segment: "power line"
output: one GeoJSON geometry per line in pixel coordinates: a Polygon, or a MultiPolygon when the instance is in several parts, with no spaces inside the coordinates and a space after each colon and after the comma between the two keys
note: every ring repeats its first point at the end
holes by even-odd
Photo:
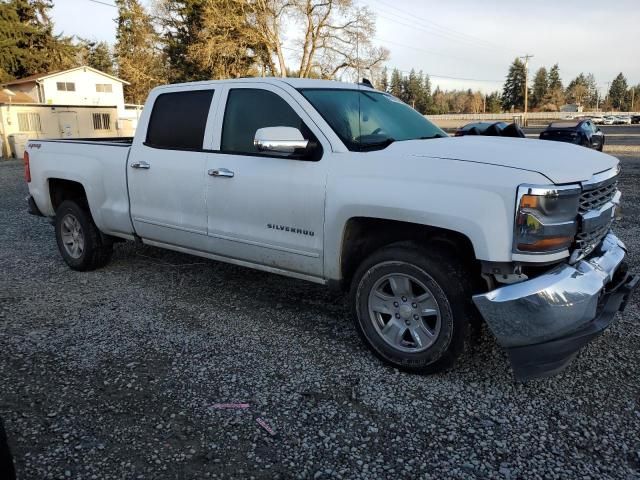
{"type": "MultiPolygon", "coordinates": [[[[467,62],[471,61],[478,63],[476,59],[462,57],[432,50],[418,47],[402,43],[392,40],[384,39],[376,36],[372,37],[372,38],[380,42],[383,42],[393,44],[418,51],[433,55],[461,60],[467,62]]],[[[485,62],[481,62],[485,65],[488,64],[485,62]]]]}
{"type": "Polygon", "coordinates": [[[477,37],[459,32],[426,19],[422,17],[417,17],[413,15],[408,15],[402,10],[381,0],[373,0],[387,8],[401,12],[401,15],[387,11],[382,11],[385,15],[379,15],[389,20],[412,28],[421,30],[431,34],[443,37],[446,39],[474,45],[476,47],[490,48],[494,50],[499,49],[513,53],[510,49],[493,43],[477,37]],[[385,17],[392,14],[397,19],[385,17]],[[412,23],[403,23],[396,19],[412,23]],[[416,21],[424,22],[422,25],[416,21]]]}
{"type": "MultiPolygon", "coordinates": [[[[455,80],[468,81],[482,82],[493,83],[503,83],[505,80],[485,79],[471,78],[461,77],[446,75],[442,75],[430,73],[426,72],[425,75],[436,78],[455,80]]],[[[411,74],[411,72],[406,70],[394,69],[401,73],[406,74],[411,74]]]]}
{"type": "Polygon", "coordinates": [[[117,6],[109,3],[98,0],[87,0],[94,3],[103,5],[115,8],[119,8],[117,6]]]}

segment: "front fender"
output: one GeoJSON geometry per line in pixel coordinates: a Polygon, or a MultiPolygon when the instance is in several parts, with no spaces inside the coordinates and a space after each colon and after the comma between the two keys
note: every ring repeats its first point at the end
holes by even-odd
{"type": "Polygon", "coordinates": [[[408,174],[390,177],[388,169],[381,175],[372,174],[364,175],[353,172],[331,177],[328,182],[326,214],[327,218],[325,253],[325,275],[331,279],[341,279],[340,260],[344,230],[349,220],[354,217],[380,218],[442,228],[463,234],[471,241],[477,258],[481,260],[500,262],[511,262],[513,231],[513,224],[517,186],[522,183],[549,184],[548,179],[538,173],[491,165],[430,158],[412,159],[408,174]]]}

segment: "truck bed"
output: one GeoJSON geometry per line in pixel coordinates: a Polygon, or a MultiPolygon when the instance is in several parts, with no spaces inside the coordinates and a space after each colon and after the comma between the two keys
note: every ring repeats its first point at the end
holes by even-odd
{"type": "Polygon", "coordinates": [[[51,192],[51,185],[60,185],[60,182],[74,182],[82,187],[87,197],[93,219],[102,232],[109,234],[121,234],[130,235],[133,231],[129,213],[127,182],[127,161],[132,143],[132,137],[104,137],[100,138],[46,139],[30,139],[27,145],[31,174],[30,191],[41,213],[50,217],[55,216],[55,207],[51,199],[56,197],[51,192]]]}
{"type": "Polygon", "coordinates": [[[93,137],[91,138],[62,138],[40,139],[28,140],[35,142],[45,142],[68,143],[73,143],[88,144],[99,145],[122,146],[131,146],[134,137],[93,137]]]}

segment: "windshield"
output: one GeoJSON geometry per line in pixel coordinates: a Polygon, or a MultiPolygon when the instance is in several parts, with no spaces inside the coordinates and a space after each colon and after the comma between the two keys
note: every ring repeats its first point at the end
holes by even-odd
{"type": "Polygon", "coordinates": [[[350,150],[359,151],[384,148],[395,141],[448,137],[445,132],[433,124],[415,110],[389,94],[368,90],[326,89],[300,89],[301,92],[327,122],[350,150]]]}

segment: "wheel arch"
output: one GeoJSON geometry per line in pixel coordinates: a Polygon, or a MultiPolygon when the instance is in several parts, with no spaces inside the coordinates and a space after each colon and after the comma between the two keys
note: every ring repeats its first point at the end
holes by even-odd
{"type": "Polygon", "coordinates": [[[343,232],[340,253],[340,272],[341,278],[338,284],[346,289],[361,262],[374,252],[386,246],[404,242],[424,247],[434,247],[445,250],[461,259],[464,264],[470,268],[477,269],[479,277],[480,268],[472,242],[467,236],[462,233],[448,229],[410,222],[368,217],[352,217],[346,222],[343,232]]]}

